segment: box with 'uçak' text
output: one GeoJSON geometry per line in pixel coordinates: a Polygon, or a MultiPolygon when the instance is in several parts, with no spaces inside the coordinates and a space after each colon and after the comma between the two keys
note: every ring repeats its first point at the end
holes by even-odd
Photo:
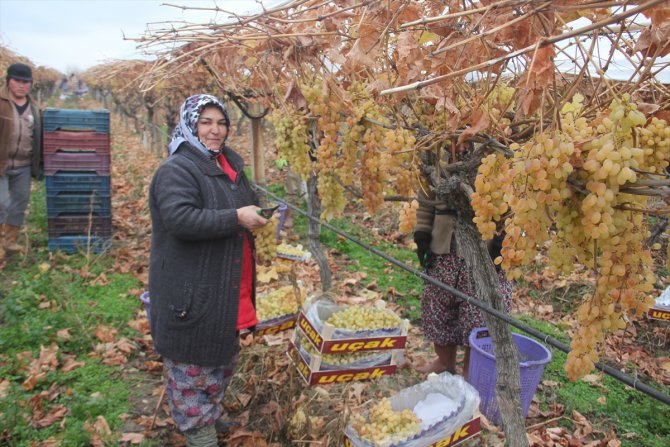
{"type": "MultiPolygon", "coordinates": [[[[419,447],[453,447],[472,437],[481,431],[481,424],[480,417],[476,417],[467,422],[455,430],[452,434],[441,440],[430,444],[419,444],[421,443],[413,444],[419,447]]],[[[356,447],[346,435],[344,437],[344,443],[345,447],[356,447]]]]}
{"type": "Polygon", "coordinates": [[[295,327],[297,314],[287,314],[279,317],[259,322],[256,328],[256,336],[268,335],[272,335],[291,329],[295,327]]]}
{"type": "Polygon", "coordinates": [[[664,307],[660,307],[656,306],[650,308],[647,314],[648,318],[665,321],[670,321],[670,308],[664,307]]]}
{"type": "Polygon", "coordinates": [[[308,385],[321,385],[354,381],[374,380],[385,376],[394,374],[397,368],[395,351],[394,353],[387,352],[387,356],[379,362],[370,362],[371,366],[355,367],[348,367],[346,364],[335,367],[330,366],[323,361],[323,356],[316,354],[309,354],[297,344],[295,340],[291,340],[289,343],[288,355],[296,367],[300,375],[308,385]]]}
{"type": "Polygon", "coordinates": [[[350,353],[362,351],[368,351],[391,350],[404,349],[407,341],[407,328],[408,324],[406,320],[402,320],[401,335],[397,335],[381,337],[365,337],[345,339],[335,339],[331,338],[334,329],[331,325],[325,324],[323,332],[319,332],[316,328],[309,320],[304,312],[300,312],[297,319],[296,327],[301,331],[320,353],[327,354],[350,353]]]}

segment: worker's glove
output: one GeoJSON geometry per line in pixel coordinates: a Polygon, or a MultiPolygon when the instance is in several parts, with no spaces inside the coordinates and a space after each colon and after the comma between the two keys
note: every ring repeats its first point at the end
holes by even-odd
{"type": "MultiPolygon", "coordinates": [[[[496,258],[501,255],[502,243],[505,237],[505,233],[504,231],[499,234],[495,234],[492,240],[487,242],[487,246],[490,257],[493,262],[496,258]]],[[[496,270],[500,270],[501,266],[496,264],[496,270]]]]}
{"type": "Polygon", "coordinates": [[[414,234],[414,241],[417,247],[417,255],[421,266],[425,269],[429,268],[430,264],[430,260],[432,253],[430,249],[430,243],[432,238],[431,234],[426,232],[420,231],[416,231],[414,234]]]}

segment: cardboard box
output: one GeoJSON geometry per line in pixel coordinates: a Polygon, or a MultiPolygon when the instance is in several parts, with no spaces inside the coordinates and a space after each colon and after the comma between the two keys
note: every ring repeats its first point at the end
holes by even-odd
{"type": "Polygon", "coordinates": [[[269,335],[273,335],[280,332],[294,328],[296,324],[297,314],[288,314],[267,320],[261,321],[256,325],[256,336],[269,335]]]}
{"type": "Polygon", "coordinates": [[[384,376],[390,375],[395,373],[397,368],[395,356],[393,353],[389,364],[363,368],[353,368],[349,369],[320,371],[322,361],[321,356],[315,355],[308,359],[303,356],[292,340],[290,340],[287,354],[295,365],[299,373],[308,385],[318,385],[377,379],[384,376]]]}
{"type": "Polygon", "coordinates": [[[670,308],[664,307],[654,306],[649,309],[647,314],[648,318],[653,319],[664,321],[670,321],[670,308]]]}
{"type": "MultiPolygon", "coordinates": [[[[324,323],[321,333],[310,321],[304,310],[298,314],[296,326],[310,341],[319,352],[325,354],[338,354],[365,351],[371,351],[405,349],[407,339],[407,335],[409,323],[407,319],[402,319],[399,327],[401,335],[396,335],[381,337],[366,337],[363,331],[360,337],[348,339],[333,339],[332,337],[336,328],[328,323],[324,323]]],[[[377,307],[384,307],[385,303],[381,302],[377,302],[377,307]]],[[[311,304],[309,300],[304,304],[307,309],[311,304]]]]}
{"type": "MultiPolygon", "coordinates": [[[[461,426],[450,435],[447,437],[437,442],[430,444],[421,444],[417,443],[417,447],[451,447],[459,444],[465,440],[472,437],[481,431],[481,424],[480,417],[475,417],[461,426]]],[[[344,434],[344,443],[345,447],[354,447],[354,446],[348,437],[344,434]]]]}

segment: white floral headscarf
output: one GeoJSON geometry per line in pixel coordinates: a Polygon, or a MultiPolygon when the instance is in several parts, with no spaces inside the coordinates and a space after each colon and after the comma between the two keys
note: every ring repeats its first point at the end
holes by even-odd
{"type": "MultiPolygon", "coordinates": [[[[173,154],[183,142],[187,142],[192,146],[198,149],[211,157],[215,157],[219,155],[223,146],[217,150],[211,150],[197,138],[197,122],[200,115],[206,106],[213,105],[217,106],[222,112],[226,121],[226,126],[230,128],[230,120],[223,104],[219,99],[212,95],[206,94],[197,94],[189,97],[185,100],[180,109],[180,121],[176,127],[171,141],[168,148],[169,154],[173,154]]],[[[227,138],[227,134],[224,140],[224,144],[227,138]]]]}

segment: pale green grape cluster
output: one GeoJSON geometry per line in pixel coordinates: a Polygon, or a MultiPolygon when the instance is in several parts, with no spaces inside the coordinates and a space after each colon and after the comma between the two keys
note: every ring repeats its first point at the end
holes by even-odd
{"type": "Polygon", "coordinates": [[[641,177],[652,178],[668,166],[668,137],[664,120],[655,120],[649,124],[626,93],[620,99],[613,100],[607,113],[588,121],[581,115],[583,96],[577,95],[561,109],[559,128],[540,132],[524,145],[511,144],[514,156],[508,160],[492,154],[484,159],[475,184],[477,192],[473,197],[477,226],[485,237],[492,236],[497,219],[504,219],[506,235],[501,252],[503,268],[511,279],[522,275],[521,266],[534,264],[536,253],[546,248],[550,266],[558,271],[573,272],[575,262],[590,267],[596,279],[595,293],[585,295],[577,313],[577,323],[572,337],[571,350],[565,366],[568,375],[573,381],[589,373],[605,347],[605,335],[626,327],[625,313],[642,315],[650,303],[654,280],[651,253],[645,242],[648,233],[647,222],[640,213],[631,211],[649,209],[648,197],[642,194],[633,194],[641,177]],[[505,204],[509,205],[511,212],[504,214],[505,204]]]}
{"type": "Polygon", "coordinates": [[[397,316],[386,310],[375,307],[359,306],[350,306],[343,310],[333,313],[325,322],[339,328],[354,330],[365,330],[385,328],[395,328],[399,327],[401,323],[401,319],[397,316]]]}
{"type": "Polygon", "coordinates": [[[258,320],[263,321],[284,315],[296,313],[299,307],[300,298],[296,299],[295,293],[293,287],[289,285],[274,289],[265,294],[258,294],[256,302],[256,309],[258,320]]]}
{"type": "Polygon", "coordinates": [[[277,109],[271,114],[269,118],[275,129],[275,141],[280,155],[286,158],[293,171],[300,175],[303,180],[307,180],[313,168],[309,155],[310,149],[308,142],[308,131],[305,121],[305,117],[297,113],[293,107],[287,104],[286,109],[277,109]]]}
{"type": "Polygon", "coordinates": [[[668,166],[670,161],[670,128],[665,120],[654,117],[646,127],[640,128],[639,139],[641,145],[643,145],[645,152],[645,165],[649,166],[648,171],[663,173],[668,166]]]}
{"type": "Polygon", "coordinates": [[[257,257],[260,262],[268,262],[272,260],[276,257],[277,249],[277,243],[276,238],[279,216],[275,213],[266,225],[253,231],[255,248],[257,257]]]}
{"type": "Polygon", "coordinates": [[[399,442],[421,433],[421,421],[414,412],[413,410],[408,408],[401,411],[394,411],[389,399],[385,398],[376,404],[370,409],[367,419],[359,414],[352,415],[352,426],[360,437],[376,446],[399,442]]]}

